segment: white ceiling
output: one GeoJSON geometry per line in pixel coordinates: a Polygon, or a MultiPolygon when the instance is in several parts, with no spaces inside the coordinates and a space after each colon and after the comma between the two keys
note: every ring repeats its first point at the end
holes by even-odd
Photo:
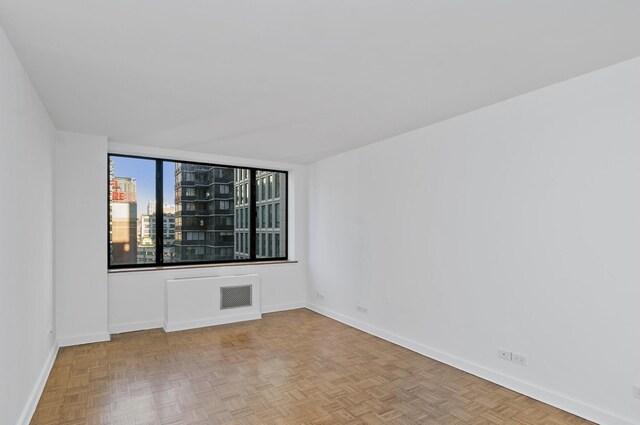
{"type": "Polygon", "coordinates": [[[104,135],[116,141],[228,155],[305,163],[368,144],[563,80],[640,55],[640,0],[229,0],[0,0],[0,23],[14,45],[58,129],[104,135]]]}

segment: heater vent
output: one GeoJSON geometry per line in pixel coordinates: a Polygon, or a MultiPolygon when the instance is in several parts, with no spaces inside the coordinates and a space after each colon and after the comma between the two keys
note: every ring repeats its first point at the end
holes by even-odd
{"type": "Polygon", "coordinates": [[[244,307],[248,307],[252,306],[252,285],[240,285],[236,286],[220,287],[220,309],[223,310],[244,307]]]}

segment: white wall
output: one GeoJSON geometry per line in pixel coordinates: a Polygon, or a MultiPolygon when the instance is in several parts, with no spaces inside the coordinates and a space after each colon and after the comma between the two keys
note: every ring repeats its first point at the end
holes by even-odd
{"type": "Polygon", "coordinates": [[[55,198],[54,203],[55,241],[56,320],[58,341],[61,346],[108,340],[107,317],[107,143],[107,137],[58,132],[55,154],[55,198]]]}
{"type": "Polygon", "coordinates": [[[0,247],[0,424],[14,424],[28,421],[37,401],[43,383],[56,352],[55,337],[50,332],[54,327],[52,261],[52,247],[53,151],[55,130],[49,117],[4,32],[0,27],[0,141],[2,145],[0,156],[0,197],[3,203],[0,213],[0,222],[3,226],[0,247]]]}
{"type": "Polygon", "coordinates": [[[316,163],[309,168],[310,241],[308,293],[312,308],[411,348],[605,424],[640,424],[640,400],[632,398],[632,385],[640,383],[640,61],[636,59],[316,163]],[[528,356],[526,368],[497,358],[498,347],[528,356]],[[357,312],[356,305],[368,307],[368,313],[357,312]]]}
{"type": "Polygon", "coordinates": [[[166,279],[207,276],[223,276],[235,274],[259,274],[261,281],[261,303],[263,312],[276,311],[304,307],[306,298],[306,245],[307,235],[306,166],[193,153],[189,152],[114,143],[109,143],[109,152],[116,153],[225,164],[241,166],[263,167],[289,171],[289,257],[299,263],[264,265],[143,271],[108,273],[108,320],[109,330],[113,333],[158,327],[162,326],[164,315],[164,284],[166,279]]]}

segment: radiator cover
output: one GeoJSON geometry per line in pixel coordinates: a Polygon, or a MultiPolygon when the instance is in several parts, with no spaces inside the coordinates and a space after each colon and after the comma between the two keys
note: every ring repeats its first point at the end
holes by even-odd
{"type": "Polygon", "coordinates": [[[165,314],[164,329],[168,332],[236,322],[261,318],[260,307],[260,280],[257,274],[243,275],[173,279],[165,280],[165,314]]]}

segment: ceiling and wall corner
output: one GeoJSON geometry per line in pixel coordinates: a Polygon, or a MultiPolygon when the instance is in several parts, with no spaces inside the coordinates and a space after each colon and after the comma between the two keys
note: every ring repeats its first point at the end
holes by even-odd
{"type": "Polygon", "coordinates": [[[293,0],[213,2],[60,0],[1,0],[0,23],[5,29],[59,131],[106,135],[114,141],[199,152],[288,162],[307,163],[415,129],[640,55],[640,2],[629,0],[544,0],[516,2],[506,0],[454,1],[323,0],[302,2],[293,0]]]}

